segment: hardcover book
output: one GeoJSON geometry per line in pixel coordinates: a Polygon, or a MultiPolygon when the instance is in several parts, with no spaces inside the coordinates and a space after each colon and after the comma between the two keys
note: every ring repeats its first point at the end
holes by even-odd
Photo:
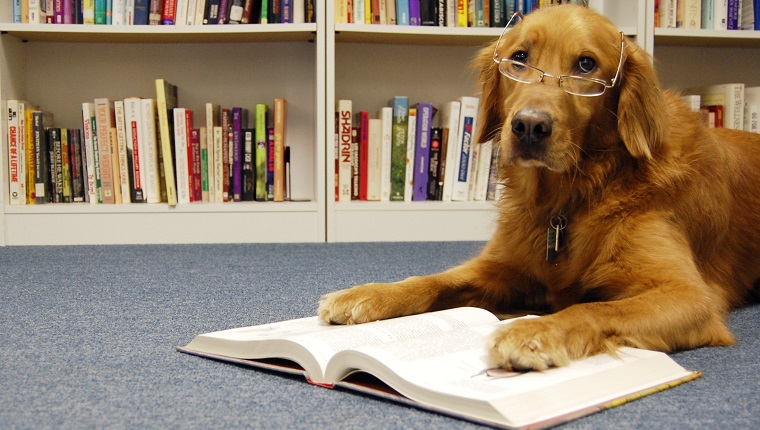
{"type": "Polygon", "coordinates": [[[256,141],[255,156],[255,176],[256,180],[255,187],[255,197],[257,201],[268,201],[267,178],[267,153],[268,145],[267,120],[268,106],[265,104],[256,104],[255,109],[255,137],[256,141]]]}
{"type": "Polygon", "coordinates": [[[337,136],[338,142],[337,147],[338,169],[338,201],[343,202],[347,202],[351,200],[352,157],[351,157],[352,108],[352,100],[339,100],[337,108],[337,136]]]}
{"type": "Polygon", "coordinates": [[[427,200],[428,194],[428,183],[430,156],[430,136],[435,110],[430,103],[419,103],[417,107],[417,113],[416,146],[414,162],[413,201],[422,201],[427,200]]]}
{"type": "Polygon", "coordinates": [[[182,352],[241,365],[304,375],[308,382],[326,388],[341,387],[475,422],[503,428],[537,428],[551,426],[618,405],[699,377],[701,373],[686,370],[664,353],[623,347],[613,356],[603,354],[573,362],[567,366],[539,372],[513,372],[491,366],[485,359],[485,347],[491,333],[515,320],[500,321],[493,314],[478,308],[459,308],[350,326],[324,325],[313,317],[197,335],[187,346],[177,348],[182,352]]]}
{"type": "MultiPolygon", "coordinates": [[[[94,100],[96,122],[96,131],[98,139],[98,149],[100,165],[100,186],[102,203],[107,204],[115,204],[115,179],[113,174],[114,170],[114,159],[112,155],[110,129],[114,127],[115,120],[114,119],[113,104],[108,98],[98,98],[94,100]]],[[[112,145],[116,146],[115,141],[112,145]]]]}
{"type": "Polygon", "coordinates": [[[406,166],[407,139],[409,108],[409,101],[408,97],[402,96],[395,96],[391,103],[393,110],[392,137],[391,168],[391,188],[390,201],[404,201],[406,166]]]}
{"type": "Polygon", "coordinates": [[[178,96],[177,87],[163,79],[156,79],[156,90],[157,94],[156,101],[158,116],[159,130],[161,149],[161,155],[163,163],[165,183],[168,206],[174,206],[178,203],[175,179],[175,172],[173,149],[173,109],[177,107],[178,103],[178,96]]]}
{"type": "Polygon", "coordinates": [[[458,132],[456,136],[456,142],[453,167],[454,171],[451,201],[467,201],[469,197],[469,189],[471,168],[470,164],[471,148],[473,144],[474,132],[476,125],[477,114],[479,98],[464,96],[460,98],[461,107],[458,126],[458,132]]]}
{"type": "Polygon", "coordinates": [[[285,141],[286,119],[286,108],[287,104],[285,99],[277,98],[274,101],[274,148],[273,165],[274,169],[273,188],[274,189],[273,198],[274,202],[282,202],[285,198],[285,176],[284,155],[285,141]]]}

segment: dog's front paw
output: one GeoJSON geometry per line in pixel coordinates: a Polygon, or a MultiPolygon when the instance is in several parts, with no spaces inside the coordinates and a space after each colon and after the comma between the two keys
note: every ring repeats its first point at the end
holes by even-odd
{"type": "Polygon", "coordinates": [[[519,320],[499,329],[492,335],[489,346],[489,364],[495,367],[521,371],[528,370],[545,370],[550,367],[563,366],[569,363],[571,357],[564,332],[541,318],[526,320],[519,320]]]}
{"type": "Polygon", "coordinates": [[[368,322],[398,316],[391,313],[392,297],[389,298],[391,286],[387,284],[366,284],[324,295],[320,301],[317,314],[320,320],[330,324],[354,324],[368,322]]]}

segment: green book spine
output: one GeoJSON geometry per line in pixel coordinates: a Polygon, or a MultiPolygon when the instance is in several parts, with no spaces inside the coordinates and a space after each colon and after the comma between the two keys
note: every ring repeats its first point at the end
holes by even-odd
{"type": "Polygon", "coordinates": [[[268,142],[267,131],[267,114],[268,108],[266,104],[257,104],[255,108],[255,139],[256,137],[255,174],[256,181],[255,190],[256,201],[267,201],[268,197],[267,184],[267,146],[268,142]]]}
{"type": "Polygon", "coordinates": [[[392,136],[391,167],[391,190],[390,201],[404,201],[406,168],[409,103],[408,97],[398,96],[392,100],[393,113],[392,136]]]}

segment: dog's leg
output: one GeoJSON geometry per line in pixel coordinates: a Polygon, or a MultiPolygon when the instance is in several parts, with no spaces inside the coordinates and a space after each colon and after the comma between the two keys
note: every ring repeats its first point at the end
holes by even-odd
{"type": "Polygon", "coordinates": [[[474,306],[497,311],[515,303],[528,286],[515,269],[511,270],[502,258],[486,248],[481,255],[461,265],[437,274],[425,276],[414,276],[399,282],[387,284],[374,283],[362,285],[328,294],[323,297],[319,305],[318,314],[321,320],[328,323],[345,324],[360,323],[461,306],[474,306]]]}
{"type": "Polygon", "coordinates": [[[646,231],[630,231],[620,239],[617,251],[610,254],[608,262],[592,264],[583,277],[585,291],[596,290],[610,301],[575,304],[554,314],[531,320],[517,321],[496,331],[490,346],[490,358],[493,364],[509,368],[542,370],[548,367],[565,365],[569,360],[612,351],[621,346],[631,346],[668,352],[705,346],[731,345],[735,340],[723,321],[731,306],[723,293],[724,289],[705,280],[695,262],[689,259],[690,249],[687,241],[665,223],[651,222],[644,223],[646,231]],[[632,252],[637,249],[647,249],[647,252],[632,252]]]}

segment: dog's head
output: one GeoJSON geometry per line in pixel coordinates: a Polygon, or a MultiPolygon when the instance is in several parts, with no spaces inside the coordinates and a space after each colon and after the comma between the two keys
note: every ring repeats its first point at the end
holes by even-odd
{"type": "Polygon", "coordinates": [[[666,132],[664,122],[665,103],[648,57],[641,48],[625,38],[608,19],[586,8],[577,6],[557,6],[539,10],[527,16],[507,31],[499,41],[484,49],[475,61],[480,70],[481,97],[478,141],[500,139],[503,158],[509,164],[528,167],[543,167],[556,172],[569,172],[584,158],[599,151],[624,150],[637,159],[649,159],[666,132]]]}

